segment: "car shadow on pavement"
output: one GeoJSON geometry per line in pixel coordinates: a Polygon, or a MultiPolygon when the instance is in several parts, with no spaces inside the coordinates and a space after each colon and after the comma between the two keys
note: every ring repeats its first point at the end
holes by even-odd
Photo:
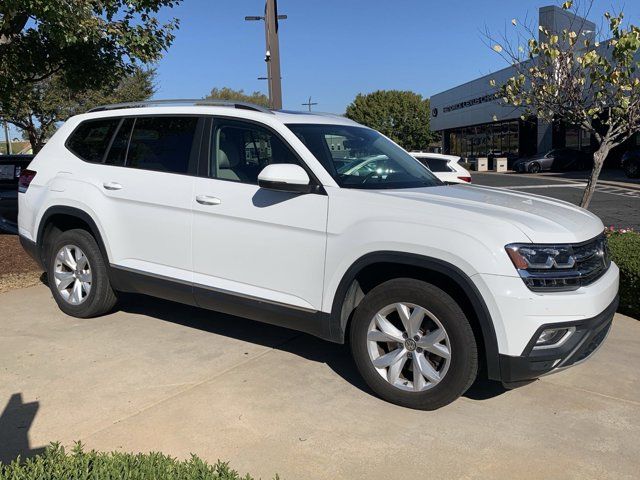
{"type": "Polygon", "coordinates": [[[117,309],[125,312],[143,315],[222,336],[252,343],[290,353],[312,361],[324,363],[344,379],[361,390],[372,393],[360,376],[352,362],[348,346],[325,341],[304,333],[240,317],[233,316],[209,310],[137,294],[120,294],[117,309]]]}
{"type": "MultiPolygon", "coordinates": [[[[355,387],[371,395],[375,395],[362,379],[351,357],[348,346],[325,341],[310,335],[276,326],[169,301],[136,294],[120,294],[117,308],[125,312],[143,315],[195,329],[264,346],[293,354],[312,361],[326,364],[338,375],[355,387]]],[[[501,383],[479,379],[472,386],[464,396],[474,400],[486,400],[506,392],[501,383]]]]}
{"type": "Polygon", "coordinates": [[[29,430],[34,420],[39,407],[39,402],[31,402],[23,403],[22,393],[13,393],[0,415],[0,463],[8,464],[18,456],[24,459],[44,452],[45,448],[31,448],[28,436],[29,430]]]}

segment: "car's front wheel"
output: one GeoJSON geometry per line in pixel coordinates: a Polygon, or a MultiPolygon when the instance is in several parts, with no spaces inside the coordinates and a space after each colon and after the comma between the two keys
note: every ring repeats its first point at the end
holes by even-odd
{"type": "Polygon", "coordinates": [[[351,326],[350,337],[352,353],[356,364],[365,381],[376,394],[390,402],[415,409],[434,410],[452,402],[465,392],[476,378],[478,367],[478,352],[473,331],[460,306],[445,292],[432,284],[412,279],[394,279],[377,286],[368,293],[356,309],[351,326]]]}
{"type": "Polygon", "coordinates": [[[531,173],[536,174],[540,172],[541,171],[541,167],[539,163],[533,163],[529,166],[528,171],[531,173]]]}
{"type": "Polygon", "coordinates": [[[104,260],[95,239],[89,232],[79,229],[74,229],[63,232],[55,238],[49,253],[47,276],[50,289],[60,309],[67,314],[75,317],[86,318],[98,316],[108,312],[115,306],[116,296],[110,285],[104,260]]]}

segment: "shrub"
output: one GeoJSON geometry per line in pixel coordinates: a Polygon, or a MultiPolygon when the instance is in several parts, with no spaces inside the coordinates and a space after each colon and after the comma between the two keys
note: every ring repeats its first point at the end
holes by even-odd
{"type": "Polygon", "coordinates": [[[48,446],[44,453],[21,462],[19,458],[6,465],[0,464],[0,480],[29,480],[33,479],[44,480],[117,480],[121,479],[138,480],[242,480],[252,480],[251,476],[240,477],[237,472],[229,468],[228,463],[218,462],[214,465],[210,465],[193,454],[189,460],[181,461],[161,453],[136,454],[115,452],[105,453],[93,451],[85,452],[81,444],[77,443],[69,454],[63,447],[55,443],[48,446]]]}
{"type": "Polygon", "coordinates": [[[610,251],[613,260],[618,266],[620,270],[620,302],[619,311],[635,318],[640,319],[640,234],[631,230],[615,230],[611,228],[607,231],[610,251]]]}

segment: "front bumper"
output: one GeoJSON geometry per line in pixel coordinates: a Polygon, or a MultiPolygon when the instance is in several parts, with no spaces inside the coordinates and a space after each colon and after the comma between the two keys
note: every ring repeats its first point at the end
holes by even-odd
{"type": "Polygon", "coordinates": [[[593,318],[573,322],[551,323],[540,326],[531,339],[521,356],[512,356],[500,354],[500,370],[502,383],[508,386],[514,386],[577,364],[585,360],[595,352],[602,344],[610,329],[614,315],[618,305],[618,297],[602,312],[593,318]],[[546,329],[556,327],[575,327],[575,332],[560,346],[555,348],[535,349],[535,344],[541,332],[546,329]]]}

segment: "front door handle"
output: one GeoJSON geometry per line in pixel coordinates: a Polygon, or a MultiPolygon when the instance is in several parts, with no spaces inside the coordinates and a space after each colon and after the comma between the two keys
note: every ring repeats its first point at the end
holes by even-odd
{"type": "Polygon", "coordinates": [[[221,200],[219,198],[211,196],[203,195],[199,195],[197,196],[196,197],[196,201],[201,204],[204,205],[217,205],[221,204],[221,200]]]}

